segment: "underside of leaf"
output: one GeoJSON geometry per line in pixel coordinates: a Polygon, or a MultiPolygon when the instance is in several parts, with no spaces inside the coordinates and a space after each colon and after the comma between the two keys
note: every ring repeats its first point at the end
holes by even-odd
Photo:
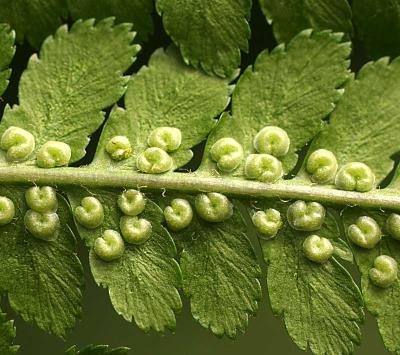
{"type": "Polygon", "coordinates": [[[60,196],[58,212],[62,228],[58,239],[53,242],[45,242],[34,237],[26,230],[23,221],[27,208],[24,197],[25,188],[17,187],[7,188],[1,187],[1,195],[6,196],[13,200],[18,211],[12,224],[2,228],[0,242],[0,263],[2,271],[0,275],[0,289],[7,292],[9,301],[13,309],[22,316],[24,320],[35,323],[41,328],[62,338],[66,337],[67,332],[73,328],[77,319],[81,313],[83,282],[83,270],[75,250],[76,246],[75,239],[70,229],[71,221],[67,204],[60,196]]]}
{"type": "Polygon", "coordinates": [[[252,0],[217,0],[213,1],[199,0],[193,0],[177,3],[171,0],[156,0],[157,10],[163,17],[164,27],[175,43],[180,48],[184,61],[210,74],[214,73],[219,76],[226,77],[232,77],[239,66],[240,60],[240,50],[247,51],[250,32],[248,21],[252,4],[252,0]]]}
{"type": "Polygon", "coordinates": [[[352,14],[350,6],[346,0],[316,0],[259,0],[261,7],[269,22],[273,24],[274,34],[279,42],[287,42],[299,32],[308,28],[312,28],[318,31],[330,29],[336,32],[342,32],[348,35],[352,35],[353,29],[351,20],[352,14]]]}
{"type": "MultiPolygon", "coordinates": [[[[90,263],[93,275],[98,284],[108,288],[111,301],[116,311],[128,321],[134,321],[142,329],[146,331],[153,330],[163,333],[168,329],[174,330],[176,325],[175,313],[182,308],[181,300],[177,289],[181,284],[181,274],[180,269],[174,258],[176,254],[175,246],[167,231],[160,224],[162,217],[161,211],[157,205],[148,200],[143,217],[152,222],[153,227],[150,239],[143,245],[130,245],[126,242],[124,255],[119,260],[108,263],[99,259],[91,249],[90,256],[90,263]]],[[[122,214],[117,208],[117,201],[120,191],[94,190],[90,192],[85,190],[74,190],[68,194],[73,208],[79,205],[83,195],[96,196],[106,208],[105,215],[105,221],[101,227],[91,230],[82,227],[78,230],[88,246],[93,246],[95,240],[101,236],[101,232],[106,229],[119,230],[119,221],[122,214]]]]}

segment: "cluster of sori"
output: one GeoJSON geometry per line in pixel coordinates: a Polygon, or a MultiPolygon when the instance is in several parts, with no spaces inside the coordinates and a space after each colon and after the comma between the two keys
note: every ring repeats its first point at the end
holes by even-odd
{"type": "MultiPolygon", "coordinates": [[[[144,212],[146,205],[146,198],[142,192],[133,189],[129,189],[122,192],[119,196],[117,202],[119,208],[123,215],[119,221],[120,232],[114,230],[108,229],[102,232],[100,236],[94,241],[94,251],[99,258],[105,261],[110,261],[118,259],[123,255],[125,248],[125,242],[130,244],[139,245],[144,243],[150,238],[152,231],[152,225],[150,221],[139,216],[144,212]]],[[[233,212],[233,206],[227,197],[218,193],[198,194],[195,199],[195,207],[198,214],[201,218],[209,222],[221,222],[231,217],[233,212]]],[[[95,229],[99,227],[103,224],[105,216],[102,204],[98,199],[92,196],[87,196],[82,199],[80,205],[74,209],[75,220],[81,226],[87,229],[95,229]]],[[[169,229],[176,232],[180,231],[188,227],[192,221],[193,217],[193,210],[188,200],[180,198],[176,198],[171,201],[170,205],[164,209],[164,218],[169,229]]]]}
{"type": "MultiPolygon", "coordinates": [[[[307,161],[306,168],[313,182],[320,184],[333,183],[340,189],[348,191],[366,192],[375,188],[375,175],[367,165],[360,162],[352,162],[345,164],[339,169],[337,159],[333,153],[324,149],[318,149],[311,153],[307,161]]],[[[355,223],[349,226],[347,232],[348,236],[352,243],[361,248],[373,249],[381,239],[383,234],[377,222],[369,216],[360,216],[355,223]]],[[[397,262],[391,257],[386,255],[379,255],[374,262],[374,267],[369,270],[369,278],[376,286],[384,288],[392,285],[397,278],[398,270],[397,262]]],[[[391,214],[388,219],[386,225],[388,234],[396,239],[400,239],[400,216],[396,214],[391,214]]],[[[330,246],[326,249],[332,249],[330,246]]]]}
{"type": "MultiPolygon", "coordinates": [[[[182,142],[182,135],[180,129],[172,127],[158,127],[151,132],[147,141],[148,147],[136,157],[136,166],[138,170],[144,173],[148,173],[155,174],[164,173],[171,170],[174,164],[173,159],[169,153],[178,150],[182,142]]],[[[110,157],[114,160],[120,161],[129,158],[133,152],[132,146],[129,140],[126,136],[113,136],[108,142],[105,148],[110,157]]]]}
{"type": "MultiPolygon", "coordinates": [[[[140,192],[134,189],[130,189],[122,192],[118,197],[117,204],[123,215],[120,219],[120,232],[110,229],[104,230],[94,243],[94,251],[98,257],[105,261],[110,261],[118,259],[122,256],[125,250],[125,242],[132,244],[138,245],[147,241],[151,235],[152,229],[151,222],[138,216],[145,210],[146,202],[145,196],[140,192]]],[[[76,207],[74,211],[75,219],[80,226],[89,229],[95,229],[99,227],[103,224],[105,218],[104,209],[101,202],[96,198],[92,196],[82,198],[80,206],[76,207]]]]}
{"type": "MultiPolygon", "coordinates": [[[[350,240],[356,245],[361,248],[370,249],[374,248],[378,244],[381,239],[383,234],[381,229],[376,220],[368,216],[360,216],[355,222],[348,227],[347,233],[350,240]]],[[[385,255],[380,255],[374,259],[374,267],[370,269],[369,274],[370,280],[377,286],[384,288],[391,286],[396,281],[398,272],[398,266],[396,260],[389,256],[385,255]]],[[[386,232],[394,239],[400,240],[400,215],[392,213],[387,219],[386,224],[386,232]]]]}
{"type": "MultiPolygon", "coordinates": [[[[325,208],[320,204],[316,202],[312,202],[296,201],[287,208],[287,220],[291,228],[305,232],[314,232],[320,230],[324,222],[326,214],[325,208]]],[[[310,260],[317,263],[323,263],[329,260],[333,253],[334,249],[330,240],[315,234],[311,234],[303,241],[303,251],[306,257],[310,260]]]]}
{"type": "MultiPolygon", "coordinates": [[[[314,202],[296,201],[288,207],[286,216],[289,226],[294,229],[305,232],[310,232],[317,231],[322,228],[326,213],[325,209],[321,204],[314,202]]],[[[383,234],[377,222],[372,218],[368,216],[362,216],[357,219],[355,223],[350,225],[347,230],[348,237],[357,247],[369,249],[374,248],[381,239],[383,234]]],[[[377,286],[384,288],[392,285],[397,278],[398,270],[397,262],[391,257],[386,255],[381,255],[375,258],[374,266],[369,273],[370,280],[377,286]]],[[[252,219],[253,223],[258,231],[266,240],[275,237],[283,224],[282,218],[280,212],[275,209],[271,208],[264,211],[258,211],[253,214],[252,219]]],[[[313,234],[307,237],[303,243],[303,250],[306,257],[310,260],[317,263],[324,263],[331,257],[334,251],[334,247],[329,239],[313,234]]],[[[387,233],[395,239],[400,240],[400,215],[392,213],[387,220],[386,225],[387,233]]]]}
{"type": "MultiPolygon", "coordinates": [[[[281,161],[277,158],[281,158],[288,153],[290,146],[290,140],[285,130],[275,126],[267,126],[260,130],[253,139],[253,147],[257,153],[248,155],[245,161],[244,168],[244,172],[247,178],[269,183],[273,183],[283,176],[283,170],[281,161]]],[[[210,152],[211,159],[216,162],[218,169],[223,172],[228,173],[232,172],[239,167],[244,159],[244,151],[242,145],[234,139],[226,137],[220,139],[212,145],[210,152]]]]}
{"type": "MultiPolygon", "coordinates": [[[[11,126],[5,130],[1,137],[0,146],[1,149],[6,152],[6,159],[10,162],[21,162],[29,159],[35,149],[36,144],[34,136],[27,130],[15,126],[11,126]]],[[[48,141],[40,146],[36,153],[36,165],[42,168],[50,168],[68,165],[71,158],[71,149],[69,145],[65,143],[57,141],[48,141]]]]}
{"type": "Polygon", "coordinates": [[[311,153],[307,160],[306,169],[310,176],[312,181],[319,184],[325,184],[334,183],[338,189],[350,191],[366,192],[372,190],[375,186],[375,175],[366,164],[359,162],[351,162],[344,164],[339,170],[337,160],[335,156],[331,151],[324,149],[318,149],[311,153]]]}
{"type": "Polygon", "coordinates": [[[25,212],[24,221],[25,228],[35,237],[47,241],[53,241],[58,237],[60,229],[60,220],[57,213],[58,205],[57,193],[55,189],[49,186],[43,186],[41,187],[35,186],[26,190],[25,195],[26,204],[30,208],[25,212]]]}
{"type": "MultiPolygon", "coordinates": [[[[196,196],[194,200],[195,209],[199,217],[207,222],[216,223],[222,222],[230,218],[233,213],[233,205],[225,195],[218,193],[210,192],[212,193],[203,193],[196,196]]],[[[171,204],[164,209],[164,218],[169,229],[175,232],[181,231],[189,226],[193,218],[193,210],[189,201],[182,198],[176,198],[171,201],[171,204]]]]}
{"type": "MultiPolygon", "coordinates": [[[[324,207],[320,204],[316,202],[307,202],[299,200],[290,205],[287,210],[287,221],[291,228],[305,232],[317,231],[321,228],[325,218],[326,212],[324,207]]],[[[253,223],[263,239],[269,239],[275,237],[280,229],[283,225],[281,214],[278,210],[271,208],[264,211],[258,211],[253,214],[252,219],[253,223]]],[[[315,235],[309,235],[303,243],[303,249],[306,256],[311,260],[318,263],[326,262],[333,255],[333,247],[331,243],[328,239],[315,235]]]]}
{"type": "MultiPolygon", "coordinates": [[[[28,208],[24,216],[24,224],[26,229],[36,238],[46,241],[53,241],[58,237],[60,229],[60,220],[58,214],[57,215],[58,203],[57,194],[54,188],[47,186],[38,187],[37,185],[26,190],[25,194],[25,198],[28,208]]],[[[14,202],[6,196],[0,196],[0,226],[4,226],[12,222],[16,212],[14,202]]]]}
{"type": "MultiPolygon", "coordinates": [[[[268,183],[272,183],[282,178],[284,171],[283,171],[281,159],[289,152],[290,146],[290,139],[286,131],[279,127],[273,126],[266,126],[259,131],[255,136],[253,140],[253,148],[256,152],[248,155],[244,163],[244,173],[246,178],[268,183]]],[[[375,187],[375,176],[371,170],[366,164],[359,162],[354,162],[346,163],[339,170],[337,160],[335,156],[331,151],[324,149],[318,149],[311,153],[307,160],[306,169],[312,181],[319,184],[330,184],[334,183],[336,187],[342,190],[364,192],[369,191],[375,187]]],[[[244,158],[244,151],[242,145],[232,137],[223,137],[213,144],[210,151],[211,159],[216,162],[217,167],[221,172],[230,173],[234,171],[241,165],[244,158]]]]}

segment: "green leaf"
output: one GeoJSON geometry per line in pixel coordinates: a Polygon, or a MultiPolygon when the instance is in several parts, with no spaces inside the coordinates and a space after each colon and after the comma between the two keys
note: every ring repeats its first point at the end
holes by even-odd
{"type": "Polygon", "coordinates": [[[8,25],[0,23],[0,95],[3,94],[8,84],[8,80],[12,70],[8,68],[13,57],[15,53],[15,48],[14,44],[15,38],[15,32],[10,30],[10,28],[8,25]]]}
{"type": "Polygon", "coordinates": [[[373,218],[377,221],[385,235],[379,243],[372,249],[364,249],[352,244],[354,257],[357,265],[362,276],[361,281],[361,285],[364,301],[368,311],[376,317],[380,333],[387,349],[394,354],[400,354],[400,340],[397,335],[400,331],[400,282],[399,278],[391,287],[385,289],[377,287],[370,282],[369,277],[369,271],[373,266],[375,258],[380,255],[386,255],[390,256],[400,263],[400,243],[386,234],[385,227],[387,214],[380,211],[368,211],[357,208],[345,208],[343,216],[343,220],[346,232],[349,225],[355,222],[358,217],[367,215],[373,218]]]}
{"type": "MultiPolygon", "coordinates": [[[[98,284],[108,288],[111,301],[116,311],[128,321],[135,321],[140,328],[146,331],[153,330],[164,333],[166,329],[174,330],[176,325],[175,312],[179,311],[182,306],[180,297],[177,289],[181,283],[181,275],[179,267],[174,258],[176,254],[175,245],[168,232],[161,225],[163,214],[159,207],[148,199],[146,206],[146,210],[139,216],[152,222],[152,235],[146,243],[138,246],[125,243],[125,252],[121,258],[112,262],[101,261],[92,250],[90,254],[90,263],[93,276],[98,284]]],[[[75,188],[68,193],[73,208],[79,205],[82,197],[94,195],[104,206],[105,220],[101,226],[93,230],[86,229],[78,225],[79,233],[88,246],[93,246],[95,240],[100,237],[103,230],[108,229],[119,230],[119,220],[122,215],[117,206],[117,198],[121,191],[97,190],[91,191],[75,188]]]]}
{"type": "Polygon", "coordinates": [[[353,28],[351,20],[352,16],[351,8],[346,0],[260,0],[261,7],[269,23],[273,24],[274,34],[278,42],[288,42],[299,32],[305,29],[312,28],[319,31],[329,29],[338,32],[344,32],[347,36],[352,34],[353,28]]]}
{"type": "Polygon", "coordinates": [[[13,321],[7,321],[6,314],[2,313],[0,308],[0,353],[3,355],[13,355],[17,353],[19,346],[13,345],[16,334],[16,330],[13,321]]]}
{"type": "Polygon", "coordinates": [[[67,18],[68,13],[66,0],[0,0],[0,22],[4,22],[10,24],[12,28],[16,30],[18,43],[22,43],[25,37],[33,47],[38,48],[46,37],[53,33],[62,24],[62,18],[67,18]]]}
{"type": "Polygon", "coordinates": [[[197,68],[201,68],[209,74],[214,73],[219,76],[233,76],[240,64],[240,50],[247,51],[250,34],[249,22],[252,0],[216,0],[212,1],[202,0],[190,0],[178,3],[173,0],[157,0],[156,7],[159,14],[163,16],[163,22],[165,30],[180,49],[184,60],[197,68]]]}
{"type": "Polygon", "coordinates": [[[71,224],[69,207],[62,197],[58,196],[59,206],[58,211],[61,227],[57,240],[50,242],[37,239],[25,230],[23,218],[28,208],[24,199],[25,187],[8,187],[1,186],[0,194],[11,199],[15,203],[16,216],[13,222],[0,228],[0,289],[7,292],[10,305],[25,321],[35,322],[41,329],[65,339],[68,331],[75,325],[76,319],[81,313],[83,281],[83,272],[81,264],[76,254],[76,244],[75,239],[70,229],[71,224]]]}
{"type": "Polygon", "coordinates": [[[400,0],[353,0],[353,6],[354,20],[359,38],[361,39],[369,56],[375,59],[388,55],[394,57],[400,55],[400,44],[398,40],[400,33],[400,0]]]}
{"type": "MultiPolygon", "coordinates": [[[[258,302],[261,298],[261,289],[259,281],[260,269],[257,263],[253,248],[245,235],[245,226],[237,211],[230,220],[215,226],[205,223],[193,235],[191,243],[186,243],[182,253],[180,261],[183,275],[183,287],[185,294],[191,298],[191,310],[194,317],[203,327],[209,328],[214,333],[219,336],[226,335],[232,338],[246,331],[249,315],[255,315],[258,308],[258,302]]],[[[191,238],[190,234],[186,232],[186,238],[191,238]]]]}
{"type": "MultiPolygon", "coordinates": [[[[183,289],[186,295],[190,298],[192,315],[203,327],[208,328],[217,336],[225,335],[233,339],[239,334],[244,333],[247,328],[250,315],[255,315],[258,309],[258,303],[261,299],[261,287],[259,281],[261,273],[253,248],[246,235],[247,228],[237,208],[234,208],[234,214],[230,219],[220,223],[208,223],[202,220],[195,214],[189,227],[179,232],[171,232],[181,249],[180,262],[183,278],[183,289]]],[[[157,200],[162,208],[169,204],[173,197],[186,198],[194,208],[194,196],[177,194],[167,194],[157,200]]]]}
{"type": "Polygon", "coordinates": [[[74,346],[69,349],[65,352],[65,355],[124,355],[128,353],[130,349],[125,347],[114,348],[114,349],[109,347],[108,345],[90,345],[80,350],[78,350],[76,346],[74,346]]]}
{"type": "MultiPolygon", "coordinates": [[[[206,152],[210,150],[212,145],[219,139],[225,137],[232,137],[242,144],[246,156],[254,152],[253,143],[253,138],[259,130],[268,125],[275,125],[285,129],[290,138],[291,142],[289,153],[283,158],[283,165],[286,172],[290,171],[295,165],[297,158],[296,151],[300,149],[316,135],[322,129],[322,119],[332,111],[336,102],[340,98],[342,91],[338,90],[349,77],[347,58],[350,52],[349,43],[341,43],[342,36],[327,31],[321,32],[314,32],[307,30],[302,32],[291,41],[287,46],[281,45],[277,47],[270,53],[264,51],[258,57],[253,68],[249,67],[242,75],[233,93],[232,104],[232,118],[225,116],[220,120],[207,141],[206,152]]],[[[206,153],[201,168],[212,172],[216,170],[216,165],[206,153]]],[[[243,169],[237,169],[233,175],[243,175],[243,169]]]]}
{"type": "Polygon", "coordinates": [[[76,20],[80,18],[86,19],[91,18],[95,18],[99,20],[111,16],[115,16],[117,23],[128,22],[134,24],[134,28],[138,33],[138,40],[142,40],[146,41],[153,32],[153,22],[152,18],[153,2],[148,0],[87,0],[83,1],[79,0],[68,0],[68,5],[72,18],[76,20]]]}
{"type": "Polygon", "coordinates": [[[125,96],[126,111],[119,107],[114,109],[103,130],[98,146],[93,165],[98,166],[128,168],[135,167],[136,156],[147,147],[147,139],[152,130],[158,127],[169,126],[179,128],[182,133],[182,143],[180,149],[170,155],[174,158],[175,168],[184,165],[192,158],[193,154],[190,149],[205,139],[216,122],[213,118],[220,114],[228,104],[231,89],[227,80],[208,76],[185,65],[176,50],[171,47],[165,52],[161,49],[155,51],[150,60],[149,65],[142,68],[131,80],[125,96]],[[134,153],[131,158],[118,162],[111,159],[104,149],[107,143],[114,135],[121,135],[128,136],[134,149],[134,153]]]}
{"type": "MultiPolygon", "coordinates": [[[[130,25],[124,23],[113,27],[113,20],[109,18],[94,25],[94,20],[80,21],[76,22],[68,32],[67,26],[60,27],[54,36],[47,39],[43,45],[40,55],[40,59],[35,55],[31,57],[27,70],[23,73],[19,86],[19,105],[12,108],[7,106],[0,126],[0,134],[8,127],[14,125],[28,130],[35,136],[37,149],[48,140],[63,141],[71,146],[72,154],[71,163],[85,156],[85,148],[89,141],[88,137],[100,126],[104,119],[104,115],[101,110],[115,103],[125,93],[128,78],[123,76],[123,72],[132,64],[134,55],[138,52],[138,45],[131,45],[134,35],[130,30],[130,25]]],[[[34,154],[28,164],[34,164],[34,154]]],[[[2,165],[6,164],[3,157],[2,165]]]]}
{"type": "MultiPolygon", "coordinates": [[[[324,264],[317,264],[307,259],[301,250],[304,239],[311,233],[307,232],[294,231],[286,222],[276,237],[267,241],[262,241],[262,248],[267,266],[267,279],[269,294],[272,310],[275,315],[283,316],[287,331],[299,348],[305,350],[309,348],[315,355],[332,354],[348,354],[353,353],[355,344],[359,344],[361,337],[359,325],[363,320],[363,301],[359,290],[350,275],[334,257],[324,264]]],[[[339,232],[336,224],[329,212],[322,228],[315,233],[334,242],[338,241],[339,232]]],[[[275,208],[279,210],[282,216],[286,216],[287,204],[268,201],[264,201],[255,205],[257,209],[275,208]]]]}
{"type": "Polygon", "coordinates": [[[352,80],[346,87],[345,93],[331,116],[329,124],[313,142],[310,152],[320,148],[331,150],[335,154],[339,164],[355,161],[359,161],[368,165],[374,172],[379,182],[390,172],[394,164],[390,156],[399,151],[400,127],[400,111],[398,103],[400,99],[400,58],[390,63],[388,58],[383,58],[378,61],[366,64],[359,72],[356,80],[352,80]]]}

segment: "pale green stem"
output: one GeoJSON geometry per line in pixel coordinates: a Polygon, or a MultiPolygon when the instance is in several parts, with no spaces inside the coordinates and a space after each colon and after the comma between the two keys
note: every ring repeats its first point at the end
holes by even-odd
{"type": "Polygon", "coordinates": [[[156,190],[174,190],[184,192],[217,192],[233,196],[264,198],[297,199],[330,203],[335,204],[390,209],[400,211],[400,191],[394,190],[377,190],[365,193],[339,190],[317,185],[308,186],[282,182],[270,184],[229,177],[204,177],[188,173],[170,173],[162,175],[142,174],[126,170],[94,170],[90,168],[75,168],[67,167],[63,168],[43,169],[35,167],[17,167],[12,166],[0,168],[0,183],[14,184],[19,183],[59,186],[64,185],[80,185],[88,187],[110,187],[133,188],[156,190]]]}

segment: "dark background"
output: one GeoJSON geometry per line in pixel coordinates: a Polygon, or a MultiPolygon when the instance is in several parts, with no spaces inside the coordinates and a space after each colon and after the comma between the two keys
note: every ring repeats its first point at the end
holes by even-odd
{"type": "MultiPolygon", "coordinates": [[[[13,313],[4,299],[2,307],[15,322],[17,329],[16,343],[21,345],[19,355],[52,355],[61,354],[70,346],[76,344],[80,347],[90,344],[109,344],[115,346],[127,346],[132,348],[131,354],[150,355],[202,355],[283,354],[287,355],[304,354],[291,340],[285,330],[283,320],[273,316],[266,296],[261,303],[257,317],[250,318],[248,331],[234,340],[216,337],[209,331],[203,328],[191,318],[189,306],[186,298],[183,311],[177,318],[177,328],[175,334],[170,333],[163,336],[153,333],[145,334],[134,325],[127,322],[114,311],[108,298],[107,291],[94,283],[87,260],[87,250],[81,246],[79,253],[86,272],[86,290],[84,294],[83,314],[81,320],[66,342],[44,333],[35,326],[26,323],[13,313]]],[[[244,53],[242,57],[242,70],[253,63],[260,51],[274,48],[276,44],[270,27],[262,14],[257,1],[253,5],[251,22],[252,34],[249,53],[244,53]]],[[[18,102],[17,90],[19,78],[34,50],[27,44],[18,46],[16,55],[12,65],[13,72],[10,85],[0,103],[0,115],[6,103],[13,104],[18,102]]],[[[363,331],[363,344],[356,350],[356,354],[374,355],[387,354],[377,329],[376,320],[367,314],[363,331]]],[[[136,72],[142,65],[146,64],[149,57],[156,48],[165,47],[170,44],[170,40],[163,30],[160,19],[155,14],[156,30],[149,42],[145,44],[135,63],[129,72],[136,72]]],[[[352,68],[355,72],[367,60],[359,43],[354,43],[352,62],[352,68]]],[[[86,164],[91,161],[101,129],[93,135],[86,158],[74,165],[86,164]]],[[[196,168],[196,162],[192,162],[190,168],[196,168]]],[[[268,294],[263,284],[263,295],[268,294]]],[[[201,145],[197,150],[201,155],[201,145]]],[[[359,284],[357,273],[354,274],[359,284]]],[[[254,242],[256,237],[251,236],[254,242]]],[[[124,105],[122,100],[119,104],[124,105]]]]}

